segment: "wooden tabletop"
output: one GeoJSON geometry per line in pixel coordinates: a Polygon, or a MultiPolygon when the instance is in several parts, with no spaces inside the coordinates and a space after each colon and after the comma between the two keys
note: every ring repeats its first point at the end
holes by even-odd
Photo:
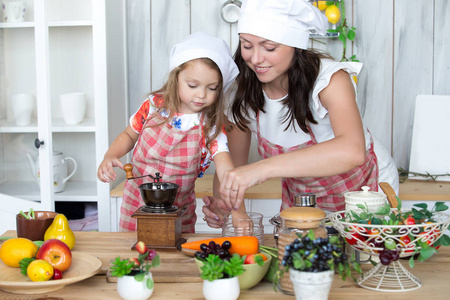
{"type": "MultiPolygon", "coordinates": [[[[103,263],[101,272],[97,275],[78,283],[72,284],[54,292],[37,295],[24,295],[12,294],[0,291],[0,299],[110,299],[119,299],[115,283],[107,282],[106,275],[110,260],[117,256],[126,257],[135,257],[137,252],[130,250],[131,246],[136,242],[136,233],[94,232],[75,232],[77,242],[73,251],[87,253],[98,257],[103,263]]],[[[416,264],[414,269],[408,268],[406,259],[402,263],[405,267],[422,281],[422,288],[409,292],[399,292],[393,293],[372,291],[360,287],[350,279],[343,281],[336,276],[329,296],[330,300],[362,299],[366,300],[393,299],[400,300],[423,299],[448,299],[448,278],[450,278],[450,247],[441,247],[439,253],[425,262],[416,264]]],[[[163,299],[203,299],[202,290],[202,282],[193,258],[176,251],[159,251],[161,258],[161,265],[157,268],[151,270],[155,281],[155,290],[150,299],[154,300],[163,299]]],[[[271,283],[263,281],[253,288],[241,291],[239,299],[243,300],[248,299],[293,299],[293,297],[274,291],[271,283]]],[[[274,243],[271,235],[265,235],[265,244],[272,247],[274,243]]],[[[1,236],[16,236],[15,231],[8,231],[1,236]]],[[[371,265],[363,265],[363,271],[371,270],[371,265]]],[[[185,235],[186,239],[194,235],[185,235]]]]}
{"type": "MultiPolygon", "coordinates": [[[[434,201],[450,201],[450,182],[438,181],[429,181],[408,179],[399,185],[399,196],[401,200],[434,201]]],[[[281,187],[280,178],[273,178],[259,185],[253,187],[247,190],[244,197],[247,199],[281,199],[281,187]]],[[[196,181],[196,198],[201,198],[206,195],[212,195],[212,187],[213,175],[208,174],[196,181]]],[[[123,193],[124,181],[111,191],[111,197],[122,197],[123,193]]]]}

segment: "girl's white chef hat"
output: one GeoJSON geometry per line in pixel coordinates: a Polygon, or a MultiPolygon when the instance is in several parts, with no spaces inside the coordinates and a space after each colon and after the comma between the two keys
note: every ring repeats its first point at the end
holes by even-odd
{"type": "Polygon", "coordinates": [[[199,58],[208,58],[214,61],[221,71],[223,79],[223,90],[226,91],[239,73],[238,67],[233,60],[230,49],[224,40],[207,34],[202,32],[197,32],[187,37],[185,40],[175,45],[172,49],[170,60],[170,70],[172,70],[176,67],[188,61],[199,58]]]}
{"type": "Polygon", "coordinates": [[[238,23],[238,33],[246,33],[258,36],[282,44],[302,49],[307,49],[310,32],[325,35],[328,24],[328,19],[323,13],[306,0],[244,0],[241,7],[238,23]]]}

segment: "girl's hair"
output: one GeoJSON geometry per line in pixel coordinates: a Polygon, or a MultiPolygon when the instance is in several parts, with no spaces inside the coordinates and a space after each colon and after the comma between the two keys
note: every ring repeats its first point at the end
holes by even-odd
{"type": "MultiPolygon", "coordinates": [[[[309,101],[314,85],[319,73],[322,58],[334,59],[329,54],[311,49],[305,50],[295,49],[291,64],[288,70],[288,96],[281,101],[288,109],[286,114],[283,117],[283,123],[287,123],[285,131],[296,122],[303,131],[308,133],[307,123],[317,124],[309,107],[309,101]]],[[[238,88],[232,106],[232,113],[237,125],[240,130],[244,130],[250,122],[251,117],[249,111],[253,111],[257,113],[261,110],[264,114],[264,99],[262,85],[253,71],[248,67],[241,54],[241,46],[239,42],[234,58],[240,72],[237,78],[238,88]]]]}
{"type": "Polygon", "coordinates": [[[217,96],[214,102],[203,110],[204,120],[205,124],[203,128],[203,135],[206,139],[206,147],[210,150],[211,143],[219,134],[222,129],[224,122],[224,117],[223,110],[224,105],[223,88],[223,79],[221,71],[214,61],[208,58],[200,58],[188,61],[176,67],[169,73],[167,81],[162,88],[150,93],[151,94],[162,94],[164,100],[162,104],[155,113],[148,116],[147,120],[154,118],[155,114],[164,111],[168,112],[168,117],[162,122],[152,126],[159,126],[171,121],[174,117],[176,112],[178,112],[181,105],[181,102],[178,91],[178,74],[185,69],[191,64],[200,62],[204,63],[219,74],[219,81],[217,89],[217,96]],[[211,135],[214,125],[215,127],[215,132],[211,135]]]}

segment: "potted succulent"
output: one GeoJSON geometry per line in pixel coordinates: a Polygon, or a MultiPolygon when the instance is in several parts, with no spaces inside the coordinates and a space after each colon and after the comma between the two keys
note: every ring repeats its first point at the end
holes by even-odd
{"type": "Polygon", "coordinates": [[[137,258],[123,258],[117,257],[112,264],[111,269],[111,276],[118,276],[117,286],[117,290],[121,298],[125,300],[142,300],[147,299],[152,295],[154,287],[154,283],[152,275],[150,271],[151,268],[159,266],[160,262],[159,254],[153,249],[148,249],[144,242],[140,241],[136,244],[136,249],[139,253],[137,258]]]}
{"type": "Polygon", "coordinates": [[[358,273],[362,273],[359,264],[353,259],[349,262],[346,254],[343,248],[343,243],[339,236],[332,236],[328,238],[315,238],[313,231],[311,229],[308,234],[303,238],[300,233],[297,238],[290,244],[286,246],[285,253],[281,264],[285,267],[277,272],[277,278],[281,278],[283,273],[289,271],[290,276],[294,289],[295,296],[297,300],[303,299],[314,300],[327,300],[334,276],[335,272],[344,280],[349,276],[356,280],[351,273],[352,269],[356,270],[358,273]]]}
{"type": "Polygon", "coordinates": [[[201,273],[201,277],[203,280],[203,294],[206,300],[237,300],[240,294],[240,288],[238,276],[244,273],[244,258],[237,254],[230,255],[228,251],[231,247],[231,243],[227,241],[220,245],[213,242],[210,245],[202,244],[201,249],[202,251],[197,252],[195,256],[197,265],[200,267],[201,273]],[[216,291],[222,291],[219,293],[216,291]]]}

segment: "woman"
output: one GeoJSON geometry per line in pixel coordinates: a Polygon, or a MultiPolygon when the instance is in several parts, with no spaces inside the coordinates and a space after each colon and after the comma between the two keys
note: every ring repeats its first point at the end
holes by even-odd
{"type": "Polygon", "coordinates": [[[392,159],[382,145],[375,141],[363,124],[357,107],[355,85],[351,77],[358,74],[362,64],[336,62],[328,55],[307,49],[310,30],[323,35],[328,24],[326,17],[306,0],[248,0],[243,2],[238,25],[240,44],[235,55],[235,61],[240,70],[231,97],[229,109],[226,113],[231,125],[228,133],[229,147],[236,169],[226,172],[219,191],[223,202],[206,196],[203,211],[210,227],[219,227],[221,223],[220,214],[216,208],[232,210],[240,206],[246,189],[261,183],[270,178],[282,177],[282,209],[292,205],[291,201],[296,194],[302,192],[312,192],[316,194],[318,207],[328,211],[335,211],[345,209],[343,192],[360,190],[361,186],[370,186],[372,190],[378,190],[378,182],[386,181],[398,191],[398,173],[392,159]],[[263,159],[246,165],[252,132],[257,136],[259,153],[263,159]]]}

